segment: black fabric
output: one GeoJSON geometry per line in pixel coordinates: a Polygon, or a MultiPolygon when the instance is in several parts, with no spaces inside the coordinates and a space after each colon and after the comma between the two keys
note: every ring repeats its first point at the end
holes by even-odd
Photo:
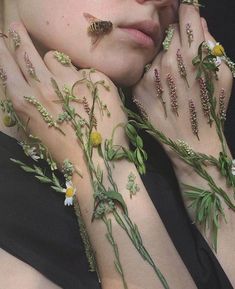
{"type": "Polygon", "coordinates": [[[23,171],[19,166],[10,161],[10,157],[30,164],[31,162],[24,154],[22,149],[15,140],[0,132],[0,247],[20,259],[29,264],[64,289],[101,289],[95,273],[88,272],[88,266],[81,240],[75,215],[72,207],[65,207],[63,203],[64,201],[64,195],[54,191],[47,185],[42,184],[32,175],[23,171]]]}
{"type": "MultiPolygon", "coordinates": [[[[55,283],[66,289],[100,289],[96,274],[88,272],[88,266],[73,210],[71,207],[65,207],[63,203],[64,196],[51,190],[48,186],[40,183],[33,176],[27,173],[9,160],[13,158],[29,163],[30,161],[24,154],[21,148],[14,139],[0,133],[0,246],[13,255],[29,264],[55,283]]],[[[174,174],[170,166],[166,165],[169,161],[155,141],[146,136],[148,152],[154,146],[160,157],[156,154],[154,160],[150,158],[148,164],[148,172],[143,178],[144,183],[175,245],[199,289],[232,289],[228,279],[206,243],[195,227],[190,221],[185,210],[174,178],[174,174]],[[167,180],[166,175],[171,176],[172,183],[167,180]],[[163,162],[165,164],[163,171],[161,170],[163,162]]]]}

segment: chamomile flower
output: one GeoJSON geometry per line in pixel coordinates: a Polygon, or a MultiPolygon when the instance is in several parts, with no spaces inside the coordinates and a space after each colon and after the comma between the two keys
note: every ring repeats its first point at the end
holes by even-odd
{"type": "Polygon", "coordinates": [[[222,60],[224,59],[225,53],[224,47],[218,42],[215,43],[209,40],[210,41],[207,41],[208,46],[211,51],[211,54],[215,56],[216,58],[215,63],[217,67],[221,65],[222,60]]]}
{"type": "Polygon", "coordinates": [[[73,198],[76,192],[76,189],[74,187],[72,182],[71,181],[67,181],[66,184],[66,188],[62,190],[65,194],[65,198],[64,203],[65,206],[69,206],[73,205],[73,198]]]}

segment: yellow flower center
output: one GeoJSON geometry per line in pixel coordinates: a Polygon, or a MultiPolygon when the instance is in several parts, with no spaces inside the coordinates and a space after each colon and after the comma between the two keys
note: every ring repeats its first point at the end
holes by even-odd
{"type": "Polygon", "coordinates": [[[66,197],[70,198],[71,197],[74,195],[74,189],[71,187],[70,187],[66,189],[66,197]]]}
{"type": "Polygon", "coordinates": [[[224,47],[220,44],[216,44],[212,50],[212,54],[215,56],[220,57],[224,55],[225,53],[224,47]]]}
{"type": "Polygon", "coordinates": [[[91,144],[95,147],[99,146],[102,142],[102,137],[100,133],[98,132],[92,132],[90,137],[91,141],[91,144]]]}

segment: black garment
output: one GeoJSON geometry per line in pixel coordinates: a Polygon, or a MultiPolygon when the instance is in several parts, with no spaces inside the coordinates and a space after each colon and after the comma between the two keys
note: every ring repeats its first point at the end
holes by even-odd
{"type": "Polygon", "coordinates": [[[54,191],[47,185],[42,184],[31,174],[25,172],[17,165],[10,161],[10,157],[29,164],[34,162],[25,156],[21,147],[15,140],[0,132],[0,247],[20,259],[29,264],[64,289],[101,289],[95,273],[88,272],[88,266],[79,232],[76,218],[72,207],[65,207],[63,203],[64,201],[64,195],[54,191]]]}
{"type": "MultiPolygon", "coordinates": [[[[0,132],[0,246],[13,255],[29,264],[64,289],[99,289],[100,287],[95,273],[88,272],[88,265],[72,208],[63,206],[64,196],[51,190],[47,185],[42,184],[31,175],[25,172],[19,167],[10,161],[11,157],[29,163],[29,159],[25,157],[21,148],[14,139],[13,139],[0,132]]],[[[159,173],[158,169],[154,168],[154,163],[161,169],[162,160],[156,157],[159,161],[151,164],[151,158],[148,165],[149,169],[143,180],[162,219],[175,245],[199,289],[232,289],[228,279],[208,246],[188,217],[181,200],[180,195],[175,184],[168,182],[164,174],[169,175],[173,174],[171,170],[159,173]]],[[[152,144],[150,139],[147,143],[152,147],[156,147],[156,143],[152,144]]],[[[161,151],[160,146],[156,151],[161,151]]]]}

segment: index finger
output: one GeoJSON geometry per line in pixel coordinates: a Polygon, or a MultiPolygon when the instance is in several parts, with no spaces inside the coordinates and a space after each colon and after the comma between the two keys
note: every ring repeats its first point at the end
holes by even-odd
{"type": "Polygon", "coordinates": [[[181,3],[179,9],[179,20],[180,28],[181,42],[183,46],[183,47],[192,49],[196,53],[199,46],[205,39],[200,15],[199,5],[197,0],[181,0],[181,3]],[[187,27],[189,27],[191,31],[192,36],[192,40],[190,44],[189,38],[189,34],[187,32],[187,27]]]}

